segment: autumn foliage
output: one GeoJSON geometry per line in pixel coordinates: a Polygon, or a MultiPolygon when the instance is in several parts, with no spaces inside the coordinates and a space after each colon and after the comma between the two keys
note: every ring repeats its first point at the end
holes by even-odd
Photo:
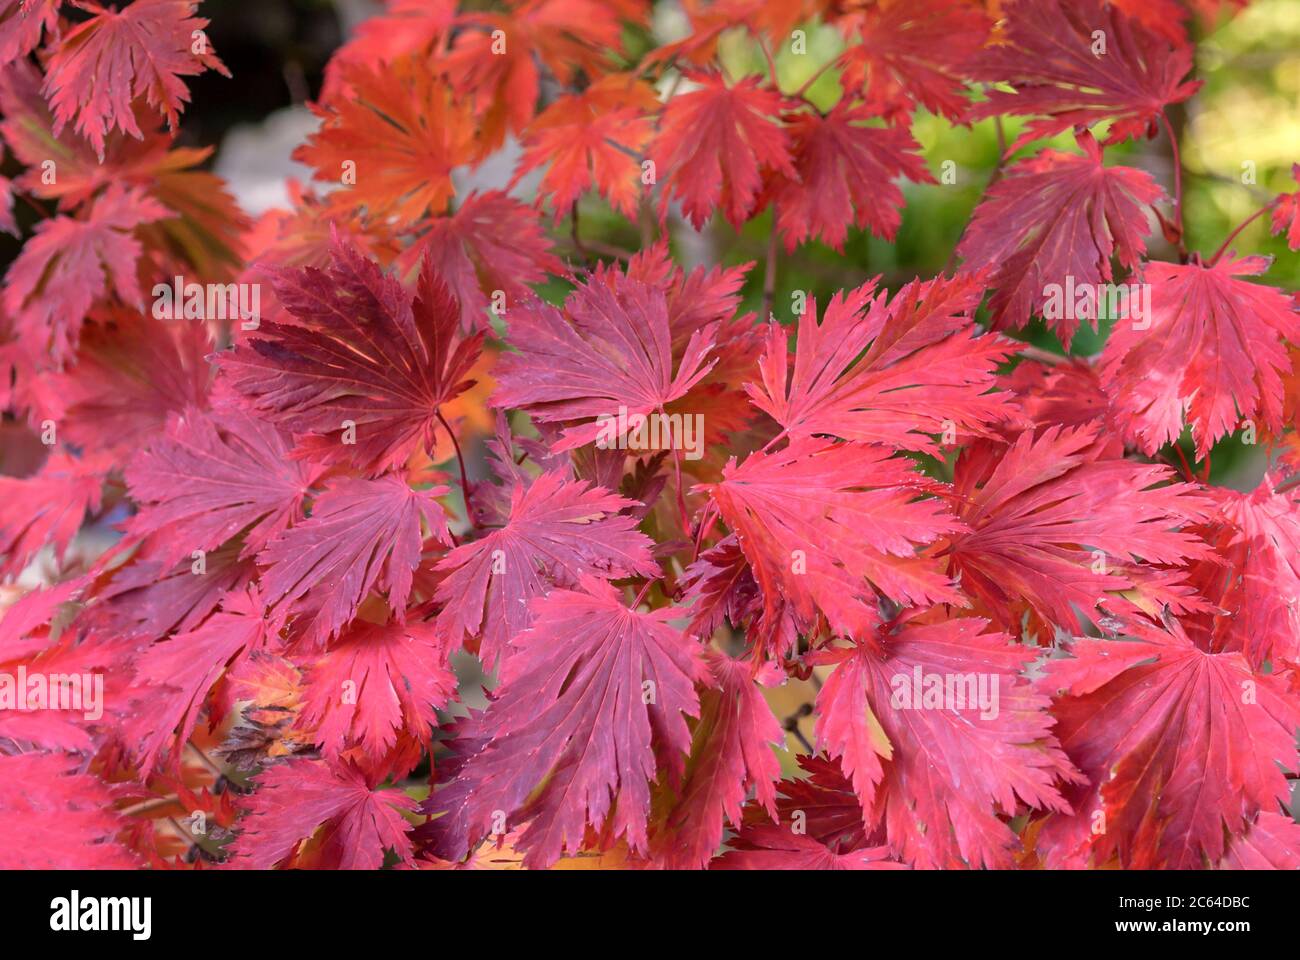
{"type": "MultiPolygon", "coordinates": [[[[1170,110],[1197,94],[1193,39],[1202,24],[1243,4],[1066,0],[687,0],[681,39],[657,45],[646,0],[393,1],[333,56],[299,159],[316,173],[288,208],[249,220],[197,149],[174,143],[194,75],[225,70],[194,0],[0,0],[0,136],[22,173],[0,181],[0,226],[23,241],[0,296],[0,384],[5,452],[0,488],[0,677],[58,676],[45,709],[0,708],[0,867],[455,868],[1184,868],[1300,866],[1300,828],[1288,814],[1300,726],[1300,315],[1293,295],[1260,281],[1268,259],[1234,247],[1187,249],[1180,179],[1114,163],[1117,144],[1171,135],[1170,110]],[[779,259],[815,242],[840,251],[857,232],[895,238],[910,190],[945,190],[941,161],[913,138],[916,113],[1016,129],[944,272],[891,287],[865,273],[853,288],[775,298],[779,259]],[[1099,356],[1068,352],[1098,312],[1056,309],[1050,288],[1145,287],[1150,311],[1116,320],[1099,356]],[[693,263],[674,240],[692,227],[727,237],[750,225],[771,236],[768,263],[693,263]],[[1269,467],[1252,491],[1209,484],[1214,447],[1247,430],[1269,467]],[[176,279],[260,293],[258,315],[157,305],[176,279]],[[814,27],[836,31],[839,51],[792,84],[775,67],[814,27]],[[53,703],[55,686],[82,675],[103,680],[102,715],[53,703]],[[514,165],[504,189],[465,190],[453,174],[505,156],[514,165]],[[623,222],[636,250],[595,238],[580,213],[596,204],[623,222]],[[808,733],[776,707],[778,691],[807,689],[808,733]],[[1042,320],[1066,353],[1028,345],[1025,327],[1042,320]],[[753,51],[758,69],[737,72],[727,45],[753,51]],[[834,97],[810,100],[812,85],[834,80],[834,97]],[[16,203],[40,214],[20,230],[16,203]]],[[[1259,214],[1300,250],[1300,194],[1282,194],[1259,214]]]]}

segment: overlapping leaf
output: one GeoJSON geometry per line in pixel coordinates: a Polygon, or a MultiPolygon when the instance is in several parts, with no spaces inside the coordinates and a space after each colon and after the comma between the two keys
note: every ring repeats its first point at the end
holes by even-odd
{"type": "Polygon", "coordinates": [[[395,277],[385,275],[375,262],[337,241],[330,267],[280,271],[275,291],[295,322],[266,323],[220,362],[231,383],[265,417],[295,434],[305,435],[305,448],[318,463],[350,463],[376,473],[401,464],[420,447],[431,448],[442,405],[471,385],[465,378],[481,347],[482,335],[459,338],[461,308],[425,259],[414,300],[395,277]]]}

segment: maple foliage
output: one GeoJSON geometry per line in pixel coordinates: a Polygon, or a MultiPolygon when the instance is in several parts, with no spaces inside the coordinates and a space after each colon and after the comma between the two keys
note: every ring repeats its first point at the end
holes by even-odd
{"type": "Polygon", "coordinates": [[[0,225],[14,248],[0,295],[0,866],[186,869],[1294,869],[1300,862],[1292,785],[1300,770],[1300,301],[1240,239],[1249,223],[1279,252],[1300,250],[1300,194],[1286,186],[1206,252],[1184,188],[1180,113],[1201,88],[1196,43],[1230,4],[1088,0],[686,0],[670,17],[648,0],[390,0],[332,55],[295,156],[313,180],[253,219],[179,126],[200,73],[224,74],[197,0],[0,0],[0,225]],[[999,145],[988,181],[968,184],[970,218],[917,276],[899,251],[920,236],[917,199],[956,183],[933,133],[966,138],[978,127],[999,145]],[[61,699],[84,676],[105,681],[96,716],[61,699]],[[37,707],[18,706],[18,674],[53,679],[37,707]],[[1216,470],[1239,436],[1258,472],[1216,470]],[[1170,150],[1171,168],[1122,151],[1145,139],[1170,150]],[[218,825],[208,836],[174,826],[195,813],[218,825]]]}
{"type": "Polygon", "coordinates": [[[1078,137],[1084,156],[1045,150],[1007,170],[1007,176],[989,188],[958,250],[968,268],[991,268],[996,291],[989,304],[995,327],[1023,326],[1033,314],[1042,315],[1068,347],[1080,319],[1099,320],[1094,308],[1089,316],[1079,316],[1074,310],[1054,317],[1045,312],[1045,289],[1048,284],[1064,285],[1067,275],[1080,285],[1112,280],[1111,258],[1132,271],[1145,251],[1145,238],[1149,229],[1144,207],[1164,197],[1162,189],[1143,171],[1116,166],[1104,167],[1102,153],[1091,133],[1078,137]]]}

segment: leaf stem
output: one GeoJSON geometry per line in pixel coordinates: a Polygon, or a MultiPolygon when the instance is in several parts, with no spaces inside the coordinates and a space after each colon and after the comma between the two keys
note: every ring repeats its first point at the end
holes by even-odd
{"type": "Polygon", "coordinates": [[[455,433],[439,408],[435,408],[435,416],[450,438],[454,447],[458,464],[466,517],[472,528],[476,526],[470,503],[470,485],[468,480],[462,451],[455,433]]]}
{"type": "MultiPolygon", "coordinates": [[[[683,535],[690,536],[690,521],[684,495],[681,464],[681,451],[679,446],[675,441],[672,445],[675,477],[677,507],[679,512],[679,521],[682,526],[683,535]]],[[[661,416],[668,417],[661,404],[659,412],[661,416]]]]}
{"type": "Polygon", "coordinates": [[[1071,358],[1066,355],[1057,354],[1053,352],[1036,346],[1032,344],[1025,344],[1018,352],[1021,357],[1053,366],[1068,362],[1071,358]]]}
{"type": "Polygon", "coordinates": [[[1181,258],[1186,261],[1187,256],[1182,211],[1183,203],[1182,166],[1178,139],[1164,111],[1160,111],[1160,118],[1170,143],[1175,182],[1174,219],[1178,234],[1178,247],[1181,258]]]}
{"type": "Polygon", "coordinates": [[[812,74],[792,95],[796,98],[803,98],[810,87],[829,69],[839,63],[840,57],[836,56],[827,61],[812,74]]]}
{"type": "Polygon", "coordinates": [[[763,314],[771,318],[771,310],[774,300],[778,251],[778,239],[777,220],[778,210],[777,205],[775,201],[771,204],[772,218],[771,230],[769,234],[767,254],[764,272],[763,301],[763,314]]]}
{"type": "Polygon", "coordinates": [[[752,35],[757,42],[761,49],[767,62],[771,83],[773,87],[779,93],[780,89],[777,77],[777,72],[774,60],[765,40],[758,31],[751,31],[752,35]]]}
{"type": "Polygon", "coordinates": [[[1261,216],[1274,208],[1280,198],[1275,198],[1258,209],[1231,231],[1222,244],[1211,257],[1209,262],[1212,266],[1222,257],[1234,239],[1249,225],[1261,216]]]}
{"type": "Polygon", "coordinates": [[[647,579],[634,599],[631,605],[631,609],[634,610],[639,606],[654,583],[659,582],[657,579],[647,579]]]}
{"type": "MultiPolygon", "coordinates": [[[[998,145],[998,154],[995,166],[981,195],[981,200],[986,197],[989,190],[999,182],[1004,171],[1007,157],[1007,149],[1006,138],[1001,116],[994,116],[994,122],[998,145]]],[[[947,274],[951,273],[958,255],[958,251],[970,222],[968,218],[961,231],[940,274],[947,274]]]]}

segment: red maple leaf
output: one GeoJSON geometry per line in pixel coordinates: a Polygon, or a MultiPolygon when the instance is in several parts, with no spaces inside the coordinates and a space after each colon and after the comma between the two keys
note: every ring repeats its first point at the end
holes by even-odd
{"type": "MultiPolygon", "coordinates": [[[[1110,0],[1111,5],[1151,31],[1164,37],[1176,46],[1185,44],[1187,40],[1187,31],[1182,22],[1188,18],[1189,12],[1185,5],[1181,4],[1176,0],[1110,0]]],[[[1218,4],[1223,0],[1207,0],[1211,4],[1218,4]]],[[[1215,19],[1212,14],[1208,19],[1211,23],[1215,19]]],[[[1200,0],[1192,0],[1194,5],[1200,0]]]]}
{"type": "MultiPolygon", "coordinates": [[[[1279,195],[1271,215],[1271,229],[1273,234],[1280,234],[1285,231],[1289,250],[1300,251],[1300,191],[1279,195]]],[[[1295,163],[1292,169],[1293,178],[1300,184],[1300,163],[1295,163]]]]}
{"type": "Polygon", "coordinates": [[[307,465],[287,457],[291,442],[279,429],[230,406],[217,413],[190,411],[128,464],[125,477],[132,497],[142,509],[124,525],[130,535],[152,541],[151,558],[168,565],[196,550],[211,551],[243,531],[242,556],[252,556],[301,515],[303,501],[315,472],[307,465]]]}
{"type": "Polygon", "coordinates": [[[1148,568],[1133,563],[1180,565],[1209,554],[1199,537],[1184,528],[1208,516],[1212,505],[1191,484],[1171,483],[1173,469],[1104,455],[1098,445],[1100,426],[1092,424],[1072,429],[1052,425],[1039,433],[1023,432],[1011,446],[965,450],[954,469],[955,513],[970,529],[952,538],[945,552],[962,589],[1002,623],[1017,623],[1026,609],[1046,623],[1071,632],[1079,628],[1076,609],[1087,617],[1112,594],[1132,589],[1148,568]]]}
{"type": "Polygon", "coordinates": [[[21,660],[38,653],[49,643],[48,634],[43,631],[63,605],[78,600],[87,586],[87,578],[74,578],[48,588],[30,590],[6,607],[0,620],[0,662],[21,660]]]}
{"type": "Polygon", "coordinates": [[[427,256],[432,271],[446,283],[460,304],[462,327],[472,331],[489,327],[489,306],[500,306],[499,313],[509,317],[511,306],[534,296],[530,285],[545,281],[547,274],[565,275],[565,267],[551,252],[551,247],[536,209],[499,191],[469,195],[451,216],[432,218],[425,233],[398,259],[403,269],[411,269],[427,256]],[[505,295],[505,303],[495,303],[497,290],[505,295]]]}
{"type": "Polygon", "coordinates": [[[315,168],[317,180],[344,186],[328,195],[328,205],[338,213],[363,209],[368,220],[410,227],[426,214],[442,214],[454,192],[450,171],[473,157],[474,131],[466,105],[458,102],[421,57],[410,56],[380,67],[367,62],[348,67],[341,73],[350,91],[313,108],[322,121],[320,128],[295,151],[294,158],[315,168]]]}
{"type": "Polygon", "coordinates": [[[33,421],[55,420],[60,440],[89,452],[111,454],[122,461],[151,441],[175,413],[208,407],[211,376],[207,358],[213,347],[205,325],[202,321],[164,321],[123,307],[93,312],[83,330],[75,364],[61,372],[42,374],[33,384],[33,421]]]}
{"type": "Polygon", "coordinates": [[[541,195],[550,197],[555,219],[565,217],[582,194],[594,186],[616,211],[634,219],[642,189],[640,154],[653,133],[650,116],[660,104],[653,88],[632,76],[611,74],[578,95],[562,98],[550,106],[529,126],[524,154],[515,170],[512,184],[537,167],[548,166],[538,188],[541,195]]]}
{"type": "Polygon", "coordinates": [[[83,321],[92,304],[112,291],[123,302],[137,308],[143,307],[136,269],[143,247],[130,231],[141,224],[173,216],[166,208],[139,189],[113,184],[96,200],[83,221],[60,215],[40,222],[33,237],[26,244],[5,275],[4,308],[13,317],[29,351],[38,357],[48,350],[55,362],[67,359],[76,347],[83,321]]]}
{"type": "Polygon", "coordinates": [[[604,282],[581,283],[566,300],[563,311],[539,301],[517,309],[509,324],[508,339],[519,352],[503,356],[496,371],[498,386],[491,400],[496,407],[521,407],[541,422],[585,421],[566,427],[552,449],[557,452],[599,441],[614,446],[635,427],[634,418],[664,411],[665,405],[683,396],[707,374],[713,362],[705,362],[714,342],[715,323],[696,330],[675,365],[665,292],[617,273],[604,282]]]}
{"type": "MultiPolygon", "coordinates": [[[[1098,296],[1083,300],[1069,291],[1068,281],[1079,291],[1094,291],[1097,285],[1113,280],[1112,257],[1129,270],[1137,269],[1150,227],[1145,207],[1166,196],[1148,172],[1131,168],[1103,166],[1101,149],[1088,132],[1077,137],[1083,156],[1047,149],[1011,168],[1007,176],[993,184],[976,210],[958,249],[968,268],[989,269],[988,283],[997,289],[990,301],[994,328],[1023,327],[1034,313],[1042,314],[1067,348],[1082,318],[1096,326],[1102,305],[1098,296]]],[[[1137,311],[1141,304],[1134,296],[1129,309],[1137,311]]]]}
{"type": "Polygon", "coordinates": [[[794,439],[829,434],[843,439],[883,443],[895,448],[939,453],[930,435],[953,431],[985,437],[992,425],[1016,416],[1006,394],[992,391],[996,366],[1014,353],[1015,344],[996,336],[979,337],[972,316],[984,292],[979,277],[940,278],[909,283],[889,302],[872,281],[848,293],[835,294],[818,323],[815,300],[809,299],[799,320],[793,374],[790,370],[786,327],[769,325],[766,349],[759,363],[763,385],[745,385],[751,399],[794,439]]]}
{"type": "Polygon", "coordinates": [[[724,618],[734,626],[758,629],[752,622],[763,612],[764,597],[755,580],[748,561],[735,534],[729,534],[712,548],[703,552],[683,573],[679,583],[682,590],[681,600],[692,610],[691,629],[700,636],[711,636],[724,618]]]}
{"type": "Polygon", "coordinates": [[[1054,425],[1079,427],[1101,419],[1107,427],[1099,437],[1108,444],[1107,453],[1121,456],[1124,449],[1122,441],[1110,424],[1109,401],[1103,389],[1096,367],[1083,359],[1063,358],[1061,363],[1045,363],[1024,358],[1002,381],[1015,395],[1022,412],[1035,427],[1054,425]]]}
{"type": "Polygon", "coordinates": [[[790,829],[773,825],[757,824],[746,827],[731,843],[733,848],[711,864],[711,870],[854,870],[907,869],[907,865],[892,859],[889,848],[884,846],[858,848],[846,853],[837,853],[810,837],[793,833],[790,829]]]}
{"type": "Polygon", "coordinates": [[[768,809],[752,801],[745,809],[743,826],[727,842],[728,851],[711,863],[710,869],[897,869],[907,867],[892,858],[888,847],[880,844],[884,832],[877,831],[869,841],[863,823],[861,803],[836,762],[821,755],[802,754],[795,758],[804,776],[781,781],[777,786],[776,823],[768,809]]]}
{"type": "Polygon", "coordinates": [[[52,136],[53,118],[40,91],[41,75],[25,60],[0,74],[0,129],[13,152],[29,169],[14,180],[15,188],[41,198],[57,198],[64,212],[81,206],[110,185],[138,187],[170,212],[166,218],[137,228],[135,233],[167,279],[179,274],[196,275],[206,280],[229,280],[243,260],[239,234],[249,226],[224,180],[209,171],[192,169],[210,158],[213,148],[173,147],[173,136],[146,126],[143,141],[115,131],[106,139],[102,163],[93,147],[71,131],[52,136]]]}
{"type": "Polygon", "coordinates": [[[1149,31],[1115,7],[1098,0],[1014,0],[1003,9],[1006,25],[997,44],[990,45],[969,66],[969,75],[991,83],[1009,83],[1016,92],[990,90],[987,101],[971,105],[971,120],[998,115],[1037,116],[1011,147],[1012,151],[1035,139],[1050,137],[1069,129],[1111,120],[1107,145],[1133,136],[1154,135],[1158,118],[1166,106],[1188,99],[1200,86],[1200,81],[1183,81],[1193,63],[1193,47],[1173,44],[1149,31]]]}
{"type": "Polygon", "coordinates": [[[410,825],[401,812],[413,812],[416,802],[400,790],[379,789],[351,764],[306,760],[292,760],[264,771],[253,779],[258,788],[242,805],[246,815],[239,821],[240,835],[232,846],[231,867],[264,870],[286,862],[318,869],[375,870],[382,865],[389,850],[401,861],[408,861],[413,849],[407,833],[410,825]],[[302,841],[316,836],[320,845],[312,850],[298,850],[302,841]]]}
{"type": "Polygon", "coordinates": [[[397,620],[403,623],[414,570],[420,562],[424,536],[421,521],[441,544],[450,542],[445,515],[436,498],[448,490],[443,486],[417,492],[397,476],[391,475],[372,480],[346,478],[335,481],[313,502],[311,517],[272,540],[257,559],[268,567],[260,579],[266,603],[299,615],[296,625],[310,643],[320,644],[337,633],[355,617],[359,605],[372,589],[385,590],[397,620]]]}
{"type": "Polygon", "coordinates": [[[62,0],[0,0],[0,65],[6,65],[29,54],[39,46],[43,34],[58,36],[58,12],[62,0]]]}
{"type": "Polygon", "coordinates": [[[893,458],[893,451],[862,443],[839,443],[813,438],[794,441],[775,453],[754,452],[740,465],[729,461],[720,483],[703,485],[737,537],[763,594],[766,629],[771,629],[786,602],[791,605],[802,628],[811,627],[820,611],[837,633],[851,637],[869,631],[879,622],[878,593],[902,603],[966,603],[938,569],[937,561],[917,555],[917,548],[963,528],[937,499],[920,499],[928,485],[907,459],[893,458]]]}
{"type": "Polygon", "coordinates": [[[9,575],[19,574],[36,553],[47,545],[52,545],[56,560],[62,562],[87,513],[99,510],[105,477],[112,465],[110,459],[102,456],[75,457],[65,451],[52,452],[36,474],[27,478],[0,477],[0,570],[9,575]]]}
{"type": "Polygon", "coordinates": [[[385,12],[367,19],[356,25],[349,40],[333,52],[327,65],[321,99],[332,100],[349,95],[348,86],[342,75],[355,64],[388,65],[415,53],[427,53],[432,46],[446,38],[455,22],[457,0],[387,0],[385,12]]]}
{"type": "Polygon", "coordinates": [[[624,512],[636,503],[553,470],[512,489],[506,523],[475,542],[459,545],[440,560],[435,570],[444,576],[433,599],[443,605],[437,620],[439,630],[456,645],[468,638],[479,638],[477,654],[489,669],[507,652],[509,640],[528,627],[531,620],[529,604],[555,586],[573,588],[582,576],[616,579],[631,576],[655,577],[660,571],[651,554],[652,541],[637,530],[637,520],[624,512]]]}
{"type": "Polygon", "coordinates": [[[1232,838],[1227,853],[1217,866],[1221,870],[1259,870],[1264,869],[1295,870],[1300,869],[1300,825],[1292,817],[1269,810],[1260,813],[1257,819],[1244,834],[1232,838]]]}
{"type": "Polygon", "coordinates": [[[699,88],[673,97],[665,108],[658,134],[646,152],[664,179],[660,196],[660,215],[662,220],[672,199],[680,199],[686,217],[699,230],[706,224],[716,208],[721,207],[724,216],[737,229],[754,213],[765,173],[775,172],[795,180],[798,176],[790,155],[789,135],[779,122],[784,100],[778,92],[760,87],[757,78],[747,78],[729,86],[719,73],[688,74],[699,88]]]}
{"type": "Polygon", "coordinates": [[[359,747],[369,761],[378,762],[396,745],[399,734],[409,731],[428,746],[429,732],[438,722],[435,708],[442,708],[456,691],[456,677],[445,664],[444,650],[431,623],[383,624],[357,623],[308,669],[304,706],[298,721],[331,761],[338,759],[352,746],[359,747]]]}
{"type": "Polygon", "coordinates": [[[1273,433],[1282,431],[1283,377],[1291,372],[1291,360],[1283,342],[1300,343],[1300,320],[1289,297],[1276,289],[1237,278],[1261,274],[1270,262],[1261,256],[1208,264],[1173,264],[1153,262],[1146,265],[1145,279],[1151,286],[1151,315],[1145,323],[1118,323],[1107,340],[1102,360],[1101,374],[1125,440],[1149,455],[1181,435],[1185,414],[1201,459],[1218,439],[1254,420],[1273,433]]]}
{"type": "Polygon", "coordinates": [[[76,757],[52,753],[0,756],[0,869],[11,870],[127,869],[139,866],[137,858],[115,838],[127,825],[112,809],[114,794],[98,777],[81,771],[82,762],[76,757]]]}
{"type": "Polygon", "coordinates": [[[874,116],[866,107],[842,103],[825,116],[812,111],[790,114],[794,176],[777,177],[770,194],[776,210],[777,224],[788,252],[813,237],[842,252],[849,224],[892,241],[900,224],[904,195],[894,179],[904,176],[916,182],[934,182],[918,152],[920,148],[906,127],[875,127],[863,125],[874,116]]]}
{"type": "Polygon", "coordinates": [[[597,0],[520,0],[506,13],[466,13],[459,18],[461,29],[449,54],[440,62],[457,95],[474,104],[483,151],[490,152],[501,145],[507,132],[520,133],[532,122],[540,90],[539,65],[549,69],[562,86],[571,86],[580,73],[596,79],[605,72],[611,53],[622,48],[621,18],[629,18],[638,4],[624,0],[614,3],[597,0]]]}
{"type": "Polygon", "coordinates": [[[1293,493],[1278,493],[1279,479],[1268,474],[1254,490],[1246,493],[1215,487],[1207,491],[1217,502],[1219,516],[1199,530],[1215,550],[1216,556],[1193,566],[1188,579],[1217,607],[1218,615],[1184,619],[1188,634],[1205,649],[1216,651],[1241,651],[1253,666],[1260,667],[1265,661],[1300,660],[1300,504],[1293,493]]]}
{"type": "Polygon", "coordinates": [[[919,868],[1009,867],[1019,841],[999,815],[1016,816],[1021,805],[1064,812],[1070,809],[1054,782],[1076,776],[1052,735],[1047,699],[1020,676],[1037,652],[1011,643],[1003,633],[982,633],[988,622],[968,617],[926,624],[911,623],[853,646],[815,654],[814,661],[838,664],[818,694],[816,740],[841,762],[861,801],[864,821],[869,831],[884,827],[890,849],[903,861],[919,868]]]}
{"type": "Polygon", "coordinates": [[[584,592],[557,589],[532,604],[533,626],[514,639],[515,651],[506,659],[501,683],[487,712],[471,721],[471,743],[478,748],[456,767],[456,777],[427,800],[424,810],[448,812],[427,828],[440,857],[460,861],[474,842],[506,824],[496,823],[498,811],[512,823],[528,823],[519,841],[529,866],[548,867],[566,851],[580,850],[588,823],[614,838],[624,837],[633,852],[646,853],[651,781],[662,764],[679,771],[691,738],[683,715],[697,716],[699,703],[694,684],[707,676],[700,645],[666,623],[676,615],[672,607],[644,612],[628,609],[619,592],[605,582],[585,577],[579,581],[584,592]]]}
{"type": "Polygon", "coordinates": [[[658,865],[671,869],[700,869],[713,858],[722,839],[724,820],[738,829],[742,823],[742,812],[749,790],[755,791],[755,804],[775,818],[775,782],[780,778],[780,765],[771,747],[784,747],[784,734],[755,681],[773,685],[785,679],[783,671],[774,663],[768,663],[756,678],[750,664],[710,651],[706,658],[716,684],[700,693],[700,715],[694,726],[692,747],[680,788],[672,790],[672,804],[656,821],[651,849],[658,865]]]}
{"type": "Polygon", "coordinates": [[[137,123],[133,102],[139,97],[165,116],[174,129],[180,111],[189,99],[189,90],[181,77],[198,75],[208,68],[230,75],[219,59],[208,51],[205,29],[210,21],[193,16],[200,0],[136,0],[120,12],[83,0],[77,5],[94,15],[68,32],[62,39],[49,62],[44,89],[55,116],[54,136],[58,136],[64,125],[74,120],[76,129],[91,141],[102,160],[106,136],[115,127],[139,139],[144,137],[137,123]]]}
{"type": "Polygon", "coordinates": [[[383,273],[378,264],[336,239],[330,266],[325,271],[312,267],[277,272],[276,293],[295,323],[263,322],[255,334],[221,357],[222,371],[260,414],[294,434],[303,435],[303,451],[322,464],[351,463],[375,474],[402,464],[419,448],[431,448],[443,405],[473,384],[465,378],[481,350],[482,334],[459,339],[460,307],[425,259],[414,300],[395,277],[383,273]]]}
{"type": "Polygon", "coordinates": [[[1069,793],[1075,815],[1049,818],[1038,837],[1038,849],[1048,867],[1102,865],[1116,858],[1124,869],[1200,869],[1218,862],[1225,854],[1225,833],[1240,834],[1260,813],[1274,812],[1289,803],[1291,791],[1284,769],[1297,769],[1296,730],[1300,723],[1300,708],[1278,678],[1254,673],[1240,653],[1210,654],[1196,646],[1175,621],[1162,629],[1136,618],[1128,624],[1123,637],[1111,639],[1076,638],[1070,647],[1073,658],[1049,661],[1039,689],[1060,695],[1052,709],[1061,746],[1089,781],[1069,793]]]}
{"type": "Polygon", "coordinates": [[[122,725],[125,738],[144,771],[151,771],[159,758],[169,755],[178,765],[181,751],[193,732],[210,689],[234,663],[266,645],[275,634],[275,626],[267,621],[256,589],[226,593],[221,609],[193,631],[179,634],[146,650],[135,663],[135,686],[128,695],[132,706],[122,725]]]}
{"type": "Polygon", "coordinates": [[[209,617],[229,594],[238,595],[254,578],[256,571],[253,561],[240,561],[238,542],[232,542],[204,556],[202,569],[188,556],[170,569],[154,560],[135,559],[115,572],[111,581],[100,588],[95,604],[83,612],[78,620],[89,628],[145,638],[158,638],[174,631],[181,633],[193,631],[209,617]]]}
{"type": "Polygon", "coordinates": [[[865,87],[868,109],[905,126],[917,104],[954,122],[962,120],[968,106],[964,70],[983,46],[992,24],[980,5],[961,0],[915,0],[886,4],[850,2],[837,25],[854,40],[843,56],[845,88],[858,92],[865,87]]]}

